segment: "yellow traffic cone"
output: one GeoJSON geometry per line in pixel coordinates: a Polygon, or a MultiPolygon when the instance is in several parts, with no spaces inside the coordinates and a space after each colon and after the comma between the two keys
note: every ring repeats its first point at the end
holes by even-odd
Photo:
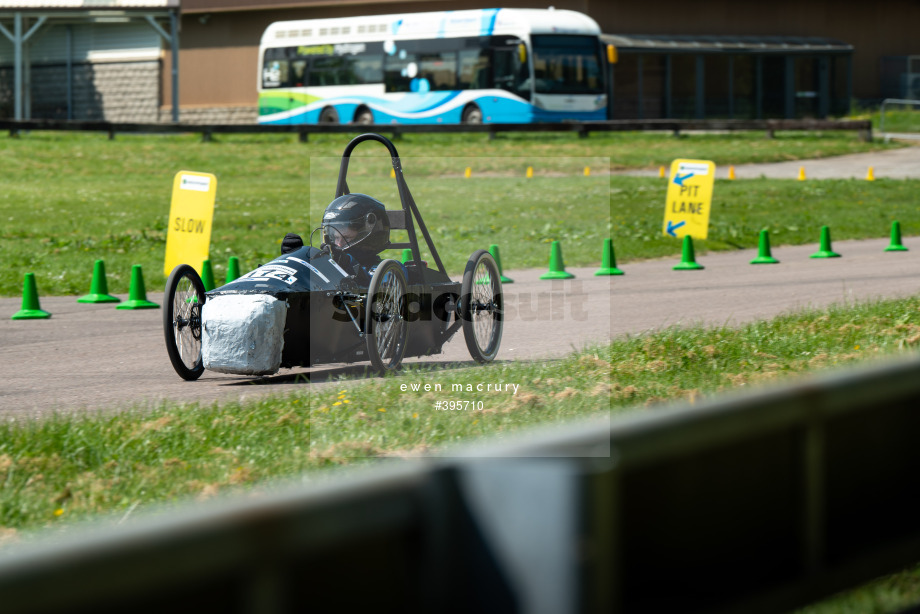
{"type": "Polygon", "coordinates": [[[659,176],[660,178],[664,178],[665,176],[665,168],[664,166],[660,166],[659,171],[659,176]]]}
{"type": "Polygon", "coordinates": [[[806,179],[805,169],[803,165],[799,170],[798,176],[798,180],[801,181],[805,181],[806,179]]]}
{"type": "Polygon", "coordinates": [[[866,178],[867,181],[874,181],[875,179],[874,173],[874,169],[871,165],[870,167],[869,165],[866,178]]]}
{"type": "Polygon", "coordinates": [[[470,178],[471,176],[472,171],[471,167],[466,167],[464,175],[465,178],[470,178]]]}
{"type": "Polygon", "coordinates": [[[533,168],[532,166],[528,166],[526,170],[526,178],[532,178],[533,176],[533,168]]]}
{"type": "Polygon", "coordinates": [[[728,179],[731,180],[735,180],[736,178],[734,166],[729,166],[728,173],[728,179]]]}

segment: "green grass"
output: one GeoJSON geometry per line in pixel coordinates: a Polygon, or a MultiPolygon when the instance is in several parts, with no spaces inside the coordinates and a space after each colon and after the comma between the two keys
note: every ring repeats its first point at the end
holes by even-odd
{"type": "MultiPolygon", "coordinates": [[[[307,145],[283,135],[237,137],[201,144],[195,136],[124,136],[112,141],[95,134],[33,133],[17,139],[0,137],[0,160],[5,170],[5,188],[0,197],[0,296],[20,296],[25,272],[35,272],[41,295],[86,294],[94,259],[105,259],[110,292],[127,293],[132,264],[142,264],[148,289],[160,289],[166,280],[162,266],[173,177],[180,169],[213,172],[219,179],[210,254],[217,279],[224,277],[227,257],[237,255],[246,271],[275,257],[284,234],[292,230],[307,235],[334,194],[339,155],[347,136],[312,137],[307,145]]],[[[604,176],[606,167],[656,167],[678,157],[712,158],[719,164],[789,159],[871,150],[885,145],[864,143],[851,134],[784,134],[772,141],[759,134],[670,136],[631,134],[599,134],[583,140],[570,135],[504,135],[490,142],[485,136],[411,135],[398,142],[409,184],[449,271],[461,272],[470,252],[496,242],[502,247],[505,268],[545,267],[551,240],[562,240],[568,266],[598,264],[603,237],[614,236],[620,261],[676,254],[679,246],[660,235],[665,185],[659,180],[604,176]],[[534,166],[535,178],[524,179],[526,167],[534,166]],[[467,165],[473,169],[472,179],[462,178],[467,165]],[[584,166],[595,169],[589,178],[583,175],[584,166]]],[[[772,228],[774,244],[816,241],[817,222],[832,224],[837,239],[883,236],[893,215],[899,215],[908,235],[920,220],[910,203],[916,188],[913,182],[789,182],[765,181],[718,182],[713,206],[712,237],[700,250],[751,247],[761,226],[772,228]]],[[[367,158],[383,149],[373,142],[355,151],[349,174],[351,190],[369,192],[395,208],[398,200],[386,158],[367,158]]]]}
{"type": "Polygon", "coordinates": [[[920,602],[920,566],[914,566],[905,570],[875,580],[862,586],[845,591],[818,603],[799,610],[799,614],[879,614],[903,612],[908,611],[920,602]]]}
{"type": "Polygon", "coordinates": [[[499,363],[483,367],[456,369],[407,368],[398,376],[375,381],[343,380],[317,391],[305,385],[288,394],[217,405],[167,403],[158,409],[78,416],[62,415],[42,420],[5,423],[0,426],[0,534],[64,523],[104,513],[124,514],[135,507],[218,493],[308,471],[384,457],[428,451],[486,436],[495,438],[532,425],[553,423],[605,412],[650,411],[663,402],[683,399],[693,402],[729,389],[766,383],[810,372],[915,349],[920,342],[920,297],[790,314],[736,328],[678,328],[620,340],[558,360],[499,363]],[[472,401],[478,409],[437,411],[437,401],[472,401]],[[502,385],[502,391],[476,391],[479,385],[502,385]]]}

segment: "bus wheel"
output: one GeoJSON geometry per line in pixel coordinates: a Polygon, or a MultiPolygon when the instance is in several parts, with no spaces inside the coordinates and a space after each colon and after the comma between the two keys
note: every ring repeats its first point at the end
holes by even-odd
{"type": "Polygon", "coordinates": [[[320,123],[335,124],[339,124],[339,117],[337,111],[332,107],[327,107],[322,110],[319,120],[320,123]]]}
{"type": "Polygon", "coordinates": [[[483,120],[483,115],[481,110],[476,104],[471,104],[464,108],[462,115],[462,123],[467,124],[481,124],[483,120]]]}
{"type": "Polygon", "coordinates": [[[374,123],[374,119],[372,111],[366,107],[359,108],[354,117],[354,123],[359,124],[366,125],[374,123]]]}

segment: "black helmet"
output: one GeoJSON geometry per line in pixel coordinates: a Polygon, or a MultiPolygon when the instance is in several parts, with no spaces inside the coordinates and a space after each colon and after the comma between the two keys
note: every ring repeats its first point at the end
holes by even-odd
{"type": "Polygon", "coordinates": [[[322,223],[323,239],[324,243],[338,247],[345,251],[377,254],[388,247],[390,226],[385,207],[382,203],[371,197],[358,193],[354,193],[341,196],[333,200],[326,208],[322,223]]]}

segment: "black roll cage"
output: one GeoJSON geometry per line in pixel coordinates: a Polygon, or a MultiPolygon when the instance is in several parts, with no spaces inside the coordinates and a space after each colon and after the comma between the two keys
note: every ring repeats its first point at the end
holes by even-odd
{"type": "Polygon", "coordinates": [[[446,271],[417,207],[403,175],[400,158],[396,149],[392,142],[384,136],[374,133],[366,133],[358,136],[350,141],[343,152],[337,184],[335,198],[351,193],[346,180],[348,166],[351,153],[358,144],[367,141],[376,141],[383,144],[390,153],[393,168],[402,209],[398,211],[386,211],[392,228],[405,229],[409,237],[409,243],[390,243],[387,249],[411,249],[414,261],[418,264],[422,261],[415,229],[414,219],[426,242],[428,248],[440,272],[446,276],[446,271]]]}

